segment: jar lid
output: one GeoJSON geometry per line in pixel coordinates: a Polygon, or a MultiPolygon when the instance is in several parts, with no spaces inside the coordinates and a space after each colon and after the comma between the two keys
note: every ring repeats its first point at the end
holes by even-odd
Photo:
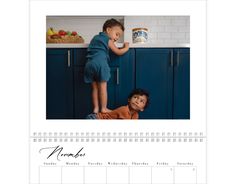
{"type": "Polygon", "coordinates": [[[131,30],[134,31],[143,30],[148,31],[148,29],[146,28],[135,28],[131,30]]]}

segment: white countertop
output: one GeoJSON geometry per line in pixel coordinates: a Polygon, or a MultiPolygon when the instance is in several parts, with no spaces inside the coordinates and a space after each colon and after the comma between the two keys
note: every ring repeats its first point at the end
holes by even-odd
{"type": "MultiPolygon", "coordinates": [[[[190,44],[176,44],[172,45],[158,44],[142,43],[137,43],[135,44],[130,44],[130,48],[178,48],[182,47],[185,48],[189,48],[190,46],[190,44]]],[[[61,44],[63,43],[56,44],[52,44],[50,43],[45,45],[47,46],[45,47],[50,48],[87,48],[89,44],[88,43],[82,44],[61,44]]],[[[116,43],[117,47],[122,47],[123,45],[123,43],[116,43]]]]}

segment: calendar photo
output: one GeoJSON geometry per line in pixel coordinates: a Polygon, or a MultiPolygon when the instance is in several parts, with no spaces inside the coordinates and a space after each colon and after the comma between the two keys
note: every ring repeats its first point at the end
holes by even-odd
{"type": "Polygon", "coordinates": [[[65,128],[72,129],[78,126],[82,128],[85,120],[87,125],[93,120],[102,121],[108,119],[112,124],[107,126],[121,126],[120,120],[127,120],[131,124],[139,122],[144,127],[160,126],[165,129],[169,127],[180,129],[179,124],[183,125],[181,129],[205,130],[206,104],[206,54],[205,13],[200,1],[195,8],[192,3],[176,3],[174,7],[167,9],[170,3],[158,4],[157,9],[152,8],[147,12],[142,12],[142,8],[139,4],[137,9],[132,12],[125,11],[121,14],[118,10],[111,13],[103,13],[100,8],[89,12],[89,5],[85,3],[85,9],[79,12],[71,7],[65,11],[63,2],[58,3],[58,9],[53,9],[54,3],[47,3],[47,9],[43,10],[43,3],[36,2],[31,5],[31,49],[30,82],[31,98],[30,102],[31,108],[31,128],[36,130],[42,127],[53,127],[57,121],[58,128],[66,126],[68,121],[71,125],[65,128]],[[36,5],[40,6],[38,10],[34,9],[36,5]],[[45,26],[38,27],[38,23],[45,26]]]}
{"type": "Polygon", "coordinates": [[[170,15],[165,15],[151,16],[149,15],[139,16],[124,15],[120,16],[114,15],[100,16],[102,15],[72,16],[65,15],[57,16],[53,15],[51,16],[46,16],[46,89],[46,119],[91,119],[95,120],[114,119],[190,119],[190,26],[190,16],[180,15],[176,16],[170,15]]]}
{"type": "MultiPolygon", "coordinates": [[[[157,137],[169,135],[190,136],[202,137],[206,136],[206,70],[207,63],[206,58],[206,6],[204,1],[188,2],[149,2],[150,6],[144,11],[142,4],[135,4],[131,1],[126,2],[127,6],[136,6],[131,10],[125,10],[119,2],[116,9],[104,9],[104,4],[95,3],[98,8],[92,10],[89,2],[81,1],[74,1],[68,4],[64,1],[46,2],[32,1],[30,7],[30,135],[34,137],[49,136],[62,137],[70,135],[75,137],[79,135],[83,137],[87,134],[99,137],[108,133],[119,135],[144,135],[153,135],[157,137]],[[104,51],[102,55],[98,54],[98,61],[102,57],[105,73],[98,75],[98,71],[92,72],[94,68],[89,65],[96,63],[97,59],[93,59],[100,50],[104,51]],[[132,110],[138,106],[136,101],[132,102],[134,106],[130,113],[131,99],[141,99],[142,105],[137,111],[132,110]],[[100,46],[98,42],[99,38],[104,45],[100,46]],[[117,33],[113,37],[110,33],[117,33]],[[80,7],[84,6],[78,11],[77,7],[80,7]],[[103,119],[110,119],[104,122],[103,119]]],[[[113,6],[106,4],[107,8],[113,6]]]]}

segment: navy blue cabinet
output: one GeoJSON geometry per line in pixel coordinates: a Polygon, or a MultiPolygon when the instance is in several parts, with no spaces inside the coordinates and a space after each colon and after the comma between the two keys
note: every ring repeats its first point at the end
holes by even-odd
{"type": "MultiPolygon", "coordinates": [[[[150,92],[150,105],[145,111],[140,113],[140,119],[190,119],[190,52],[188,48],[136,48],[132,48],[122,56],[118,56],[110,52],[110,60],[109,65],[111,69],[111,77],[108,83],[108,108],[113,109],[126,104],[129,93],[135,88],[143,88],[150,92]]],[[[66,49],[51,49],[47,48],[46,89],[46,102],[47,106],[46,111],[46,115],[47,119],[83,119],[88,114],[92,112],[91,88],[90,84],[84,83],[84,68],[86,61],[86,48],[66,49]]]]}
{"type": "Polygon", "coordinates": [[[162,49],[152,48],[154,49],[146,48],[141,49],[136,49],[136,88],[142,88],[147,90],[150,94],[150,103],[148,108],[144,112],[140,113],[140,118],[145,119],[167,119],[172,118],[172,95],[173,91],[171,90],[172,86],[173,70],[173,54],[170,49],[162,49]]]}
{"type": "Polygon", "coordinates": [[[140,119],[189,119],[190,117],[189,111],[190,105],[190,64],[189,49],[177,49],[165,48],[161,49],[157,48],[146,48],[148,49],[142,48],[144,49],[136,49],[136,65],[135,69],[136,73],[136,79],[135,83],[137,88],[142,88],[148,90],[150,94],[150,105],[144,112],[140,113],[140,119]]]}
{"type": "Polygon", "coordinates": [[[47,49],[46,52],[47,52],[46,59],[47,60],[46,65],[46,119],[68,119],[73,118],[73,100],[74,102],[73,93],[73,78],[72,59],[71,55],[72,51],[71,49],[47,49]]]}
{"type": "Polygon", "coordinates": [[[91,93],[91,89],[90,85],[85,83],[84,80],[84,68],[86,61],[87,48],[82,48],[80,49],[74,49],[74,55],[73,53],[74,63],[74,68],[73,66],[74,74],[74,79],[73,77],[74,85],[74,118],[79,119],[87,117],[85,116],[92,112],[92,104],[91,93]]]}
{"type": "Polygon", "coordinates": [[[173,93],[174,97],[173,98],[173,118],[176,119],[190,119],[190,50],[188,49],[183,48],[181,49],[174,49],[174,60],[175,58],[174,64],[175,62],[174,69],[173,93]]]}

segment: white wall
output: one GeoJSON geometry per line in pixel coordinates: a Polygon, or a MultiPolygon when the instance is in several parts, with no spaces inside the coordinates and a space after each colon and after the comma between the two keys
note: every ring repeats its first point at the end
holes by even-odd
{"type": "Polygon", "coordinates": [[[118,19],[119,21],[124,22],[125,30],[125,36],[120,39],[120,42],[123,42],[123,40],[128,41],[132,44],[132,29],[139,27],[144,27],[148,28],[148,42],[150,43],[166,45],[181,44],[190,44],[190,16],[123,16],[96,16],[98,17],[92,16],[47,16],[46,28],[52,27],[57,30],[63,29],[66,31],[77,31],[85,39],[85,43],[89,43],[93,36],[97,34],[102,31],[102,27],[104,23],[107,19],[114,18],[118,19]]]}
{"type": "Polygon", "coordinates": [[[132,43],[132,29],[134,28],[138,28],[143,27],[148,28],[148,42],[150,43],[154,43],[166,45],[176,44],[180,43],[181,44],[189,44],[190,42],[190,16],[125,16],[124,22],[125,30],[125,41],[128,41],[132,43]]]}

